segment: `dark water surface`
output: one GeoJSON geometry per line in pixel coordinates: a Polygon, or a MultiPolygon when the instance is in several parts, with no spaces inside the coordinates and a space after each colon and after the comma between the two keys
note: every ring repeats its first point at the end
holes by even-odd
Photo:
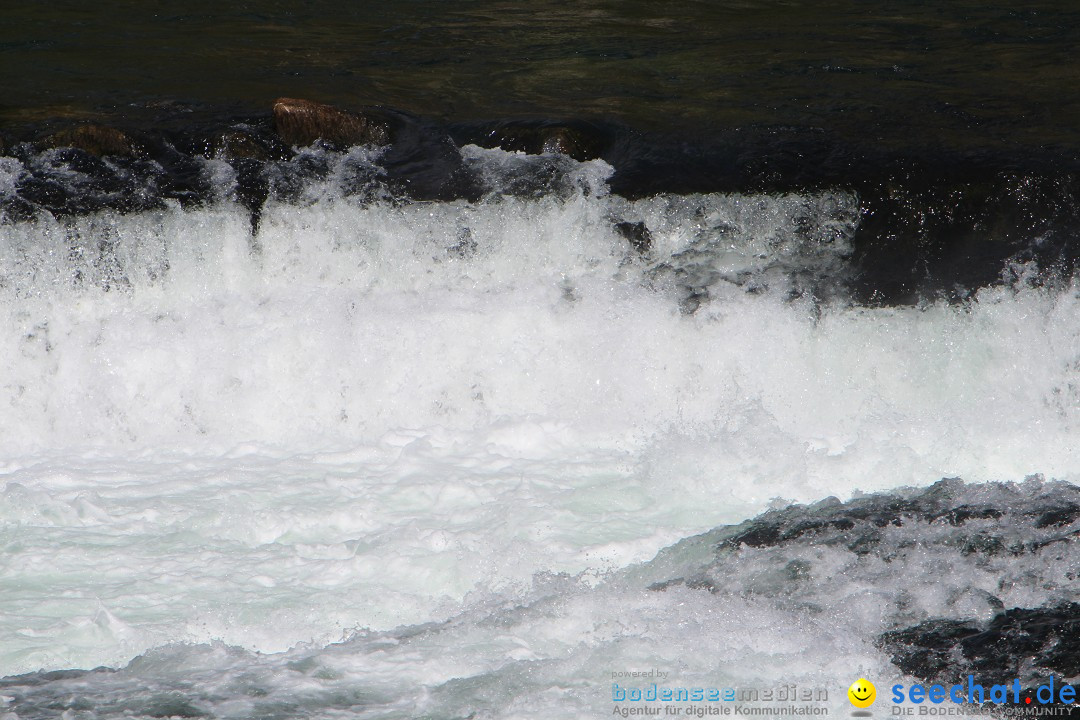
{"type": "Polygon", "coordinates": [[[385,105],[449,122],[516,117],[579,117],[611,120],[646,130],[689,131],[698,136],[722,128],[761,126],[821,128],[839,135],[891,144],[981,148],[1007,146],[1080,148],[1080,68],[1073,56],[1080,34],[1080,12],[1073,2],[1026,2],[1019,8],[970,0],[952,2],[746,1],[658,3],[636,1],[445,2],[418,0],[391,3],[283,2],[272,0],[232,3],[190,1],[9,3],[0,26],[0,62],[5,86],[0,102],[0,126],[98,113],[136,118],[151,107],[267,109],[274,96],[294,95],[349,105],[385,105]]]}

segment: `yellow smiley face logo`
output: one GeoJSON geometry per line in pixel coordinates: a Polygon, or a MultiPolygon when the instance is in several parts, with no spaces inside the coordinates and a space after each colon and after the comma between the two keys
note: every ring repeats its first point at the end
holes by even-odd
{"type": "Polygon", "coordinates": [[[849,687],[848,692],[848,697],[850,701],[855,707],[862,708],[867,708],[876,700],[876,689],[874,685],[865,679],[861,678],[849,687]]]}

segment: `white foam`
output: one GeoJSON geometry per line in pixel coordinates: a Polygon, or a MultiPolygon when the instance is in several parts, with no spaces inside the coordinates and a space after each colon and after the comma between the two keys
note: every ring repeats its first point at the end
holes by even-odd
{"type": "Polygon", "coordinates": [[[14,158],[4,157],[0,157],[0,197],[10,196],[15,192],[19,181],[25,175],[25,169],[21,162],[14,158]]]}
{"type": "Polygon", "coordinates": [[[846,254],[850,197],[660,197],[631,202],[604,194],[602,164],[586,164],[565,187],[529,199],[492,192],[480,203],[364,203],[328,191],[267,207],[254,242],[244,213],[228,206],[0,226],[0,468],[0,538],[6,563],[0,609],[0,673],[118,663],[163,642],[215,639],[264,652],[337,639],[356,627],[379,628],[450,617],[470,592],[527,586],[536,572],[599,572],[646,559],[671,541],[760,511],[777,497],[801,501],[961,476],[970,481],[1020,478],[1032,473],[1075,479],[1080,463],[1075,443],[1080,342],[1076,292],[1031,288],[984,290],[968,307],[880,308],[819,307],[787,299],[783,269],[796,262],[833,266],[846,254]],[[678,291],[657,268],[692,249],[698,272],[712,271],[711,298],[692,317],[679,312],[678,291]],[[637,258],[612,226],[613,220],[646,221],[656,241],[651,257],[637,258]],[[828,230],[809,238],[789,231],[809,214],[828,230]],[[754,295],[733,282],[748,273],[764,279],[754,295]]]}

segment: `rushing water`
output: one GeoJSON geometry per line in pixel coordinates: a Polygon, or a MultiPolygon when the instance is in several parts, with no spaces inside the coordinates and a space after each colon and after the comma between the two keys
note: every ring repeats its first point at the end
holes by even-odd
{"type": "MultiPolygon", "coordinates": [[[[182,7],[146,2],[123,18],[65,3],[13,7],[0,31],[0,60],[17,70],[4,94],[0,171],[0,718],[553,718],[610,716],[622,706],[612,683],[696,687],[824,689],[816,709],[848,714],[847,685],[862,675],[878,684],[877,716],[888,714],[888,686],[976,673],[990,682],[1080,678],[1075,632],[1080,574],[1080,298],[1074,85],[1061,55],[1075,37],[1076,14],[1061,2],[1014,12],[980,4],[720,3],[441,4],[285,9],[267,1],[223,8],[191,1],[182,7]],[[394,133],[390,147],[289,147],[277,139],[265,109],[283,93],[383,108],[394,133]],[[101,157],[48,140],[75,117],[122,127],[140,150],[101,157]],[[500,136],[569,127],[586,140],[582,157],[499,149],[500,136]]],[[[685,716],[719,705],[685,701],[685,716]]]]}

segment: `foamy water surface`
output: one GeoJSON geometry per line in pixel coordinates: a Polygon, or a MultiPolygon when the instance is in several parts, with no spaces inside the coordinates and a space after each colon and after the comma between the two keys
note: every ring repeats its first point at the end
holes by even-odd
{"type": "MultiPolygon", "coordinates": [[[[0,638],[0,675],[73,667],[120,666],[156,647],[133,672],[144,683],[163,667],[275,686],[272,693],[304,697],[359,682],[386,709],[408,713],[432,703],[453,717],[455,698],[476,698],[449,681],[492,683],[490,713],[545,718],[546,702],[569,711],[595,707],[608,670],[657,664],[713,684],[792,677],[829,683],[861,667],[895,675],[868,632],[889,625],[868,599],[820,616],[757,607],[750,593],[718,605],[702,590],[649,591],[621,573],[681,539],[785,503],[932,483],[943,477],[1018,481],[1030,475],[1076,481],[1080,340],[1077,289],[1015,282],[981,290],[964,305],[865,307],[801,292],[804,275],[843,276],[857,199],[840,192],[802,195],[668,195],[631,201],[607,194],[608,165],[465,148],[466,160],[484,168],[491,187],[484,200],[424,203],[342,193],[337,175],[290,202],[271,202],[254,237],[245,213],[228,203],[126,216],[105,214],[0,225],[0,638]],[[548,163],[557,180],[533,194],[508,188],[527,163],[548,163]],[[643,222],[654,239],[648,254],[634,253],[614,223],[643,222]],[[688,286],[708,290],[695,313],[685,312],[688,286]],[[401,625],[420,625],[411,635],[388,632],[401,625]],[[865,623],[867,633],[845,633],[851,622],[865,623]]],[[[377,155],[358,150],[335,161],[338,173],[377,166],[377,155]]],[[[18,160],[0,165],[0,193],[19,176],[18,160]]],[[[210,162],[225,199],[230,191],[228,169],[210,162]]],[[[220,716],[244,717],[251,704],[219,705],[220,716]]]]}

